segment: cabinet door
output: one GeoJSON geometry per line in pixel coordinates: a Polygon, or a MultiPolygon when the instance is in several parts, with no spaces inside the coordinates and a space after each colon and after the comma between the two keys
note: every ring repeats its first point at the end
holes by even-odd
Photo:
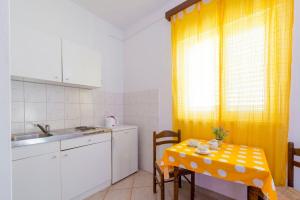
{"type": "Polygon", "coordinates": [[[136,129],[131,129],[133,130],[127,130],[114,132],[113,135],[113,183],[114,183],[120,180],[137,171],[138,165],[138,149],[137,133],[136,129]]]}
{"type": "Polygon", "coordinates": [[[130,174],[134,173],[134,172],[138,171],[138,136],[137,129],[132,129],[127,131],[128,135],[128,136],[130,139],[130,157],[131,162],[130,163],[130,174]]]}
{"type": "Polygon", "coordinates": [[[62,81],[61,53],[61,42],[60,38],[37,31],[29,29],[16,27],[16,28],[12,30],[11,47],[11,57],[12,75],[15,76],[26,78],[42,80],[60,82],[62,81]]]}
{"type": "Polygon", "coordinates": [[[54,153],[45,155],[18,160],[12,162],[13,198],[15,200],[59,200],[61,196],[60,189],[60,176],[59,153],[54,153]]]}
{"type": "Polygon", "coordinates": [[[61,152],[61,157],[62,191],[62,199],[64,200],[71,199],[83,193],[88,191],[101,184],[107,181],[111,180],[111,145],[110,141],[100,143],[77,148],[61,152]]]}
{"type": "Polygon", "coordinates": [[[95,87],[101,87],[101,56],[99,52],[66,40],[63,40],[62,49],[63,49],[62,53],[63,61],[63,82],[73,84],[95,87]]]}

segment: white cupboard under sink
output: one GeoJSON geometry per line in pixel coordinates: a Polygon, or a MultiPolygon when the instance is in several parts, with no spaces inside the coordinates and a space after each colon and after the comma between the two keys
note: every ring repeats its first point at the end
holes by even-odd
{"type": "Polygon", "coordinates": [[[14,174],[13,177],[13,200],[36,200],[40,199],[47,200],[60,200],[60,190],[59,183],[60,185],[59,172],[59,153],[50,153],[52,154],[43,155],[35,157],[14,161],[12,165],[14,174]]]}
{"type": "Polygon", "coordinates": [[[58,141],[54,143],[39,145],[35,145],[22,148],[17,148],[13,149],[12,175],[13,193],[13,200],[61,200],[60,175],[59,146],[58,141]]]}
{"type": "Polygon", "coordinates": [[[62,40],[62,52],[63,58],[62,56],[63,70],[63,82],[66,83],[83,85],[90,86],[101,87],[101,56],[99,51],[94,50],[67,40],[62,40]]]}
{"type": "Polygon", "coordinates": [[[16,27],[12,30],[11,43],[11,74],[16,77],[49,81],[62,82],[61,63],[61,40],[59,37],[41,32],[33,29],[21,27],[16,27]]]}
{"type": "Polygon", "coordinates": [[[12,176],[13,200],[82,200],[94,193],[104,189],[111,185],[111,132],[105,133],[78,137],[71,139],[67,139],[55,142],[17,147],[12,149],[12,176]]]}

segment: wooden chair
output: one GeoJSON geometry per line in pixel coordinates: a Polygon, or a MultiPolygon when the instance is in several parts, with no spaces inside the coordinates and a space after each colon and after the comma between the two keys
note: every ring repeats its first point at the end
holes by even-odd
{"type": "MultiPolygon", "coordinates": [[[[294,167],[300,167],[300,162],[295,161],[294,156],[300,156],[300,147],[299,149],[295,149],[294,147],[294,143],[290,142],[288,144],[288,186],[286,187],[276,187],[277,194],[278,196],[278,200],[300,200],[300,192],[294,189],[294,167]]],[[[260,199],[258,200],[264,199],[264,196],[260,189],[253,187],[248,187],[248,200],[255,200],[260,199]]]]}
{"type": "Polygon", "coordinates": [[[300,162],[297,161],[296,162],[294,157],[296,156],[300,156],[300,148],[296,149],[295,147],[294,149],[294,143],[290,142],[288,144],[288,186],[286,187],[276,187],[277,192],[279,200],[300,200],[300,192],[294,189],[294,167],[299,167],[300,169],[300,162]]]}
{"type": "MultiPolygon", "coordinates": [[[[156,154],[157,146],[163,145],[166,144],[175,144],[181,142],[181,133],[179,129],[178,132],[176,132],[175,132],[167,130],[166,131],[158,132],[160,133],[153,132],[153,192],[156,193],[156,187],[157,183],[160,187],[161,191],[161,200],[165,200],[165,188],[164,184],[167,182],[173,182],[174,180],[174,174],[172,170],[173,169],[170,169],[169,174],[169,178],[164,177],[164,172],[161,165],[161,161],[157,160],[156,159],[156,154]],[[157,173],[158,171],[159,178],[157,177],[157,173]]],[[[195,199],[194,198],[195,188],[195,173],[191,171],[184,169],[179,168],[179,186],[181,189],[181,177],[184,177],[191,185],[191,200],[195,199]],[[187,175],[191,174],[191,180],[190,180],[185,176],[187,175]]]]}

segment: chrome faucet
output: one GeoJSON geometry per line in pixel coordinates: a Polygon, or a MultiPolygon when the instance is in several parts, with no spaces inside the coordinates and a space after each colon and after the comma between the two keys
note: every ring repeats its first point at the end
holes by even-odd
{"type": "Polygon", "coordinates": [[[35,124],[35,126],[39,128],[41,131],[47,135],[50,135],[50,125],[46,124],[44,128],[41,124],[35,124]]]}

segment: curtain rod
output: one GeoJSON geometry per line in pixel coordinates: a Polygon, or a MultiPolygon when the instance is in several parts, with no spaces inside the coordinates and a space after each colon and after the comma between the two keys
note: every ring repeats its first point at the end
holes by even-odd
{"type": "Polygon", "coordinates": [[[172,16],[183,10],[196,3],[202,0],[188,0],[184,1],[184,2],[169,10],[165,13],[165,18],[169,21],[170,21],[172,16]]]}

